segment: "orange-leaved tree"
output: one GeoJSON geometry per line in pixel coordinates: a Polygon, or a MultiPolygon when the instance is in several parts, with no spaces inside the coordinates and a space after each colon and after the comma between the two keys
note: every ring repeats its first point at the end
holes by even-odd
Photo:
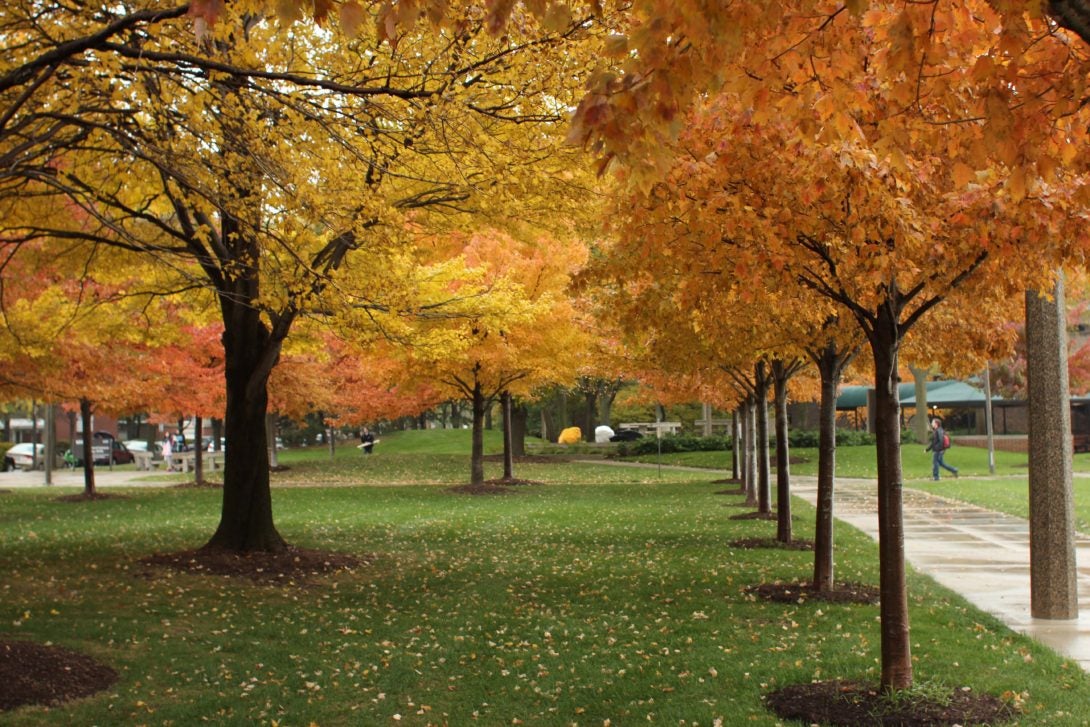
{"type": "Polygon", "coordinates": [[[468,301],[473,301],[460,318],[430,322],[430,345],[416,345],[409,350],[412,375],[437,381],[471,404],[472,413],[472,445],[470,483],[477,486],[484,481],[483,436],[485,410],[503,394],[528,395],[536,388],[551,383],[565,383],[575,379],[588,334],[580,315],[572,304],[568,289],[573,275],[586,259],[585,247],[577,239],[537,236],[525,241],[495,231],[477,233],[465,239],[461,257],[465,265],[465,279],[451,281],[452,289],[462,291],[468,301]]]}
{"type": "MultiPolygon", "coordinates": [[[[939,52],[929,47],[889,47],[885,41],[897,32],[909,33],[932,8],[874,9],[862,16],[840,14],[819,33],[799,32],[790,46],[768,47],[769,59],[747,78],[749,86],[722,93],[690,119],[669,184],[651,188],[642,200],[665,220],[683,220],[685,237],[677,240],[758,287],[769,279],[787,278],[838,304],[843,316],[853,318],[869,341],[878,400],[880,553],[882,562],[882,685],[902,689],[912,683],[903,554],[897,380],[899,351],[904,335],[947,297],[958,291],[975,299],[1015,295],[1023,286],[1040,284],[1041,262],[1079,254],[1086,239],[1084,181],[1068,168],[1052,167],[1047,177],[1028,179],[1024,168],[980,149],[996,119],[984,113],[983,106],[1004,104],[1025,91],[1014,82],[1002,99],[978,66],[976,54],[994,42],[969,15],[954,12],[931,30],[938,37],[958,36],[939,52]],[[901,79],[910,59],[920,71],[911,85],[901,79]],[[1029,259],[1027,245],[1038,255],[1029,259]]],[[[1054,123],[1040,135],[1038,147],[1062,148],[1071,131],[1054,123]]]]}

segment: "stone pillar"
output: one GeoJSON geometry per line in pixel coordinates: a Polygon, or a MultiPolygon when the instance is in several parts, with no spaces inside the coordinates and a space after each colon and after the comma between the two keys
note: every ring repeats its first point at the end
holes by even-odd
{"type": "Polygon", "coordinates": [[[931,368],[920,368],[909,364],[909,369],[913,377],[915,398],[916,402],[912,429],[918,443],[925,444],[929,442],[931,432],[927,398],[927,380],[931,372],[931,368]]]}
{"type": "Polygon", "coordinates": [[[1063,278],[1057,278],[1051,301],[1031,290],[1026,295],[1027,374],[1028,380],[1031,616],[1044,619],[1076,619],[1078,615],[1072,482],[1072,443],[1067,362],[1066,327],[1063,278]]]}

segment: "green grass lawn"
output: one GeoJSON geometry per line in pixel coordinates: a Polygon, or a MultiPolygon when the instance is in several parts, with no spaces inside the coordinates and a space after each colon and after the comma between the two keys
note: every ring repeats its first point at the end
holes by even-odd
{"type": "MultiPolygon", "coordinates": [[[[444,485],[465,483],[469,457],[433,444],[385,436],[370,458],[346,446],[331,461],[325,449],[285,452],[272,494],[278,528],[296,546],[371,556],[370,566],[296,585],[266,585],[153,569],[138,562],[142,556],[200,546],[218,522],[221,492],[213,489],[108,488],[125,497],[89,503],[58,503],[58,488],[20,489],[0,497],[0,638],[27,638],[80,649],[114,666],[121,680],[105,693],[73,704],[0,713],[0,725],[114,724],[337,725],[714,725],[778,725],[760,697],[780,685],[834,678],[877,680],[879,669],[878,607],[806,603],[787,606],[755,601],[743,588],[763,581],[805,579],[813,566],[808,552],[732,548],[735,538],[773,536],[775,523],[733,520],[739,497],[719,495],[708,473],[576,464],[521,464],[515,474],[548,484],[519,487],[516,494],[486,497],[451,494],[444,485]]],[[[1012,632],[922,576],[910,574],[913,651],[918,680],[990,692],[1022,705],[1021,725],[1085,725],[1090,679],[1072,663],[1012,632]]],[[[870,539],[842,525],[838,532],[839,578],[876,584],[876,546],[870,539]]],[[[797,502],[796,536],[812,537],[812,509],[797,502]]]]}

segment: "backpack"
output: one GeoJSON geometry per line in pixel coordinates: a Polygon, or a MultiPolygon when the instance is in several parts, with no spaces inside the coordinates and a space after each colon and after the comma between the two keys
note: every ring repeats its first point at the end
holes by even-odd
{"type": "Polygon", "coordinates": [[[943,449],[949,449],[951,446],[951,440],[949,435],[944,432],[943,437],[943,449]]]}

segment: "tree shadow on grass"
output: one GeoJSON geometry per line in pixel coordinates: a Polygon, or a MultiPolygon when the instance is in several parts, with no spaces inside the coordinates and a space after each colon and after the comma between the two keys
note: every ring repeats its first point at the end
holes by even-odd
{"type": "MultiPolygon", "coordinates": [[[[223,576],[243,578],[260,583],[307,583],[310,579],[341,571],[349,570],[372,563],[376,558],[369,555],[362,556],[290,547],[278,552],[240,552],[219,548],[204,547],[196,550],[188,550],[169,553],[158,553],[141,559],[140,563],[147,566],[162,567],[190,574],[223,576]]],[[[145,576],[152,576],[151,572],[145,572],[145,576]]]]}
{"type": "Polygon", "coordinates": [[[452,494],[473,495],[477,496],[484,495],[504,495],[517,494],[517,491],[508,486],[486,482],[478,485],[467,484],[448,488],[445,491],[452,494]]]}
{"type": "MultiPolygon", "coordinates": [[[[744,520],[760,520],[773,521],[777,519],[776,512],[762,513],[758,511],[751,512],[737,515],[729,517],[730,520],[746,521],[744,520]]],[[[746,503],[741,503],[736,506],[742,507],[746,506],[751,507],[753,506],[744,504],[746,503]]]]}
{"type": "Polygon", "coordinates": [[[67,495],[57,497],[55,501],[69,503],[91,502],[105,500],[123,500],[128,499],[127,496],[100,492],[88,493],[84,491],[77,494],[67,495]]]}

